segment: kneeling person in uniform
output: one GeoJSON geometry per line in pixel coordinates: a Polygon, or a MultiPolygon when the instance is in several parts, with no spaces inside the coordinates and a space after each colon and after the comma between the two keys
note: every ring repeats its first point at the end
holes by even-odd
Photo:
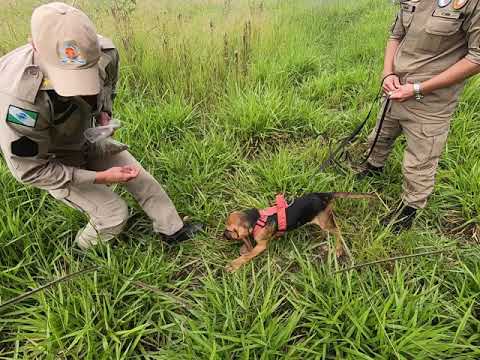
{"type": "MultiPolygon", "coordinates": [[[[402,206],[385,219],[384,224],[393,223],[395,230],[400,231],[411,226],[418,210],[426,206],[428,196],[432,193],[438,163],[447,139],[451,120],[466,79],[480,71],[480,0],[400,0],[400,10],[392,29],[385,53],[383,89],[390,100],[378,141],[374,148],[367,167],[360,173],[361,177],[368,176],[381,172],[397,137],[403,133],[407,142],[403,163],[403,174],[404,178],[402,206]]],[[[369,137],[370,145],[374,141],[377,129],[369,137]]]]}
{"type": "Polygon", "coordinates": [[[153,222],[154,230],[169,242],[186,240],[200,230],[199,224],[184,224],[170,199],[161,186],[138,162],[127,150],[126,146],[109,138],[100,144],[91,144],[85,139],[84,132],[96,124],[107,125],[110,120],[118,73],[118,53],[111,41],[98,35],[94,26],[85,14],[79,10],[62,3],[51,3],[34,9],[31,22],[32,43],[19,48],[0,59],[0,146],[8,167],[14,176],[21,182],[48,191],[53,197],[89,215],[89,224],[76,235],[76,242],[80,248],[86,249],[100,241],[107,241],[120,234],[129,216],[127,204],[106,185],[123,183],[153,222]]]}

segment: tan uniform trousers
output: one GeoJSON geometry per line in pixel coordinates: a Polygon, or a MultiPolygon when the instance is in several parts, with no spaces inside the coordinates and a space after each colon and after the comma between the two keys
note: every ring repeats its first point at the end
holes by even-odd
{"type": "MultiPolygon", "coordinates": [[[[107,186],[98,184],[85,184],[87,185],[71,186],[68,196],[62,199],[67,205],[84,212],[89,216],[89,222],[84,229],[80,230],[75,238],[79,248],[86,249],[96,244],[100,241],[105,242],[110,240],[121,233],[129,217],[128,207],[124,200],[107,186]]],[[[126,188],[138,202],[153,223],[153,228],[155,232],[167,235],[172,235],[182,227],[183,223],[176,210],[174,205],[160,184],[140,164],[127,150],[104,159],[93,161],[87,165],[89,170],[102,171],[112,167],[128,165],[134,165],[141,169],[139,176],[135,179],[125,184],[126,188]]]]}
{"type": "MultiPolygon", "coordinates": [[[[392,101],[386,114],[380,135],[369,161],[371,165],[378,167],[384,166],[398,136],[403,133],[406,139],[406,148],[403,161],[403,193],[402,198],[404,203],[417,209],[426,207],[428,196],[433,192],[437,167],[447,139],[449,130],[449,121],[444,120],[434,123],[427,123],[415,117],[414,112],[392,101]]],[[[368,141],[371,147],[378,128],[378,120],[377,126],[369,136],[368,141]]]]}

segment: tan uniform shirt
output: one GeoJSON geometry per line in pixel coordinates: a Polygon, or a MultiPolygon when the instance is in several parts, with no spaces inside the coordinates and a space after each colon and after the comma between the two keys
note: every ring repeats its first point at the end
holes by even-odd
{"type": "MultiPolygon", "coordinates": [[[[479,0],[467,0],[465,5],[460,9],[454,10],[454,0],[444,7],[440,7],[437,0],[413,0],[407,1],[401,0],[400,5],[400,10],[391,31],[391,39],[399,40],[400,44],[394,60],[394,70],[399,76],[402,83],[412,83],[416,81],[424,81],[444,71],[465,57],[472,62],[480,64],[480,13],[479,0]]],[[[464,82],[453,86],[435,91],[427,96],[420,102],[414,100],[406,102],[404,105],[412,107],[416,114],[427,122],[431,119],[447,119],[452,116],[464,85],[464,82]]]]}
{"type": "Polygon", "coordinates": [[[92,146],[85,140],[84,131],[94,125],[94,116],[101,111],[111,112],[118,72],[118,54],[111,40],[98,36],[102,51],[102,55],[99,61],[100,75],[103,82],[102,90],[97,99],[98,105],[95,109],[79,97],[64,99],[54,93],[47,79],[35,62],[32,45],[25,45],[4,56],[0,60],[0,147],[10,171],[19,181],[54,193],[66,188],[70,184],[94,183],[95,172],[83,169],[92,146]]]}

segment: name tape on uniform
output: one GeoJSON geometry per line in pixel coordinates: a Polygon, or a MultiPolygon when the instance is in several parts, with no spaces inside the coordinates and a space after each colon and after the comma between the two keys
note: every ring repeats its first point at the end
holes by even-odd
{"type": "Polygon", "coordinates": [[[31,128],[35,127],[37,122],[39,113],[33,111],[20,108],[13,105],[10,105],[8,109],[6,121],[15,124],[25,126],[31,128]]]}
{"type": "Polygon", "coordinates": [[[461,12],[453,11],[442,9],[436,9],[433,14],[434,17],[440,17],[448,19],[458,19],[462,18],[463,14],[461,12]]]}

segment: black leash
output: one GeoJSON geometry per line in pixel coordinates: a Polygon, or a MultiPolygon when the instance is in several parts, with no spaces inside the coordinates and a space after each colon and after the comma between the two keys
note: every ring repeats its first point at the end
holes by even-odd
{"type": "MultiPolygon", "coordinates": [[[[344,153],[345,148],[356,140],[358,136],[365,126],[370,118],[377,101],[382,97],[381,95],[383,90],[382,85],[386,78],[396,74],[387,74],[382,80],[380,89],[374,99],[368,113],[366,117],[355,129],[350,135],[340,142],[338,146],[334,150],[330,150],[327,158],[320,167],[320,171],[323,171],[334,162],[338,164],[336,159],[344,153]]],[[[356,166],[364,165],[367,162],[371,155],[378,141],[383,125],[384,121],[390,102],[389,97],[386,97],[381,117],[380,118],[376,135],[368,154],[364,160],[356,166]]]]}
{"type": "Polygon", "coordinates": [[[372,154],[380,136],[381,131],[383,127],[383,125],[387,111],[391,101],[389,97],[387,97],[385,101],[384,105],[378,126],[377,132],[376,133],[375,138],[371,146],[368,154],[365,158],[358,166],[363,165],[366,163],[372,154]]]}

